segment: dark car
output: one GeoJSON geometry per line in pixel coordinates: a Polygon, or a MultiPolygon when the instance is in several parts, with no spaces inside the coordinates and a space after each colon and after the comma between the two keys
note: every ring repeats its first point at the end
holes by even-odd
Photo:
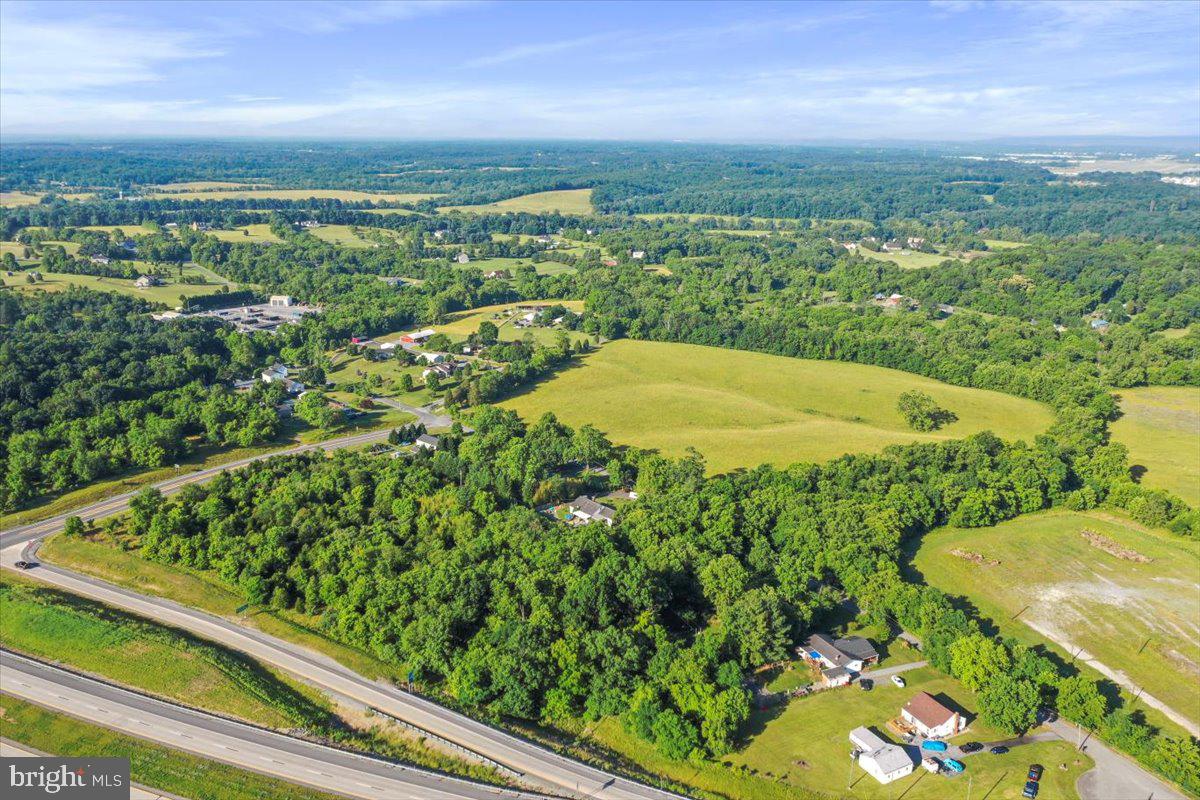
{"type": "Polygon", "coordinates": [[[1022,796],[1026,798],[1036,798],[1039,790],[1039,784],[1035,781],[1028,781],[1023,789],[1022,796]]]}
{"type": "Polygon", "coordinates": [[[961,752],[966,753],[973,753],[983,749],[983,745],[978,742],[968,742],[961,745],[960,748],[961,752]]]}
{"type": "Polygon", "coordinates": [[[1001,755],[1005,754],[1009,752],[1008,746],[998,745],[990,748],[990,753],[994,755],[1001,755]]]}
{"type": "Polygon", "coordinates": [[[863,679],[859,681],[860,688],[864,691],[871,691],[873,688],[873,680],[867,679],[863,679]]]}
{"type": "Polygon", "coordinates": [[[19,560],[14,563],[14,566],[18,569],[25,570],[29,569],[34,565],[31,563],[23,560],[19,560]]]}
{"type": "Polygon", "coordinates": [[[1039,781],[1043,773],[1043,766],[1039,764],[1032,764],[1029,768],[1027,777],[1030,782],[1035,782],[1039,781]]]}

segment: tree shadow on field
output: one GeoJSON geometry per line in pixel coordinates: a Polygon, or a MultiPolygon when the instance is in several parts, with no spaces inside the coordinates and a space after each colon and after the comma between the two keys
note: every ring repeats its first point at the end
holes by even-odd
{"type": "Polygon", "coordinates": [[[544,375],[529,381],[505,395],[503,401],[508,401],[517,399],[532,393],[545,384],[551,383],[562,376],[568,373],[586,366],[587,361],[598,351],[593,350],[588,353],[574,356],[569,363],[544,375]]]}

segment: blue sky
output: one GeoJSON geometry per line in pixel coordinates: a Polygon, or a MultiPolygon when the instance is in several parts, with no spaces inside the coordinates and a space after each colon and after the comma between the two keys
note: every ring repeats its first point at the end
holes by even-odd
{"type": "Polygon", "coordinates": [[[345,136],[387,138],[556,138],[788,142],[816,139],[978,139],[1009,136],[1108,135],[1200,135],[1200,2],[936,0],[932,2],[755,3],[347,2],[28,2],[4,0],[0,4],[0,132],[10,135],[345,136]]]}

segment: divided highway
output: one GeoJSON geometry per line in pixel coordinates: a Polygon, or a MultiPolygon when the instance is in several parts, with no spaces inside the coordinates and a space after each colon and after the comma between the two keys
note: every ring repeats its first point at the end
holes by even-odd
{"type": "Polygon", "coordinates": [[[325,791],[372,800],[384,798],[399,800],[536,800],[539,795],[475,783],[332,748],[161,701],[34,661],[6,651],[0,651],[0,691],[91,723],[234,766],[325,791]]]}
{"type": "MultiPolygon", "coordinates": [[[[573,760],[383,682],[371,681],[321,654],[217,616],[50,565],[39,564],[23,573],[62,589],[182,629],[240,651],[320,687],[349,698],[450,741],[525,776],[529,783],[544,784],[566,795],[609,800],[665,800],[679,796],[649,787],[573,760]]],[[[17,560],[35,560],[30,554],[36,547],[36,540],[61,530],[68,516],[96,519],[124,513],[135,493],[131,492],[41,522],[19,527],[0,533],[0,566],[12,569],[17,560]]],[[[272,455],[290,454],[320,448],[328,450],[386,439],[387,431],[350,436],[264,455],[174,478],[155,486],[166,495],[184,486],[209,480],[224,470],[235,468],[272,455]]]]}

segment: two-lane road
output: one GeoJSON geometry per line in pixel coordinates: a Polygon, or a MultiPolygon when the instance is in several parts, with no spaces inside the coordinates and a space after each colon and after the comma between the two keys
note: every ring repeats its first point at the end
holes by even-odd
{"type": "MultiPolygon", "coordinates": [[[[364,433],[354,434],[325,441],[273,451],[180,475],[152,485],[165,495],[176,493],[186,486],[209,481],[221,472],[239,468],[258,461],[277,456],[291,455],[318,450],[332,451],[338,449],[369,444],[386,440],[390,430],[379,430],[364,433]]],[[[110,497],[41,521],[11,528],[0,533],[0,548],[5,548],[49,535],[62,529],[68,516],[76,516],[86,520],[99,519],[124,513],[128,510],[129,502],[144,486],[135,490],[110,497]]]]}
{"type": "Polygon", "coordinates": [[[237,767],[330,792],[372,800],[537,800],[543,796],[475,783],[332,748],[155,699],[0,650],[0,691],[91,723],[237,767]]]}
{"type": "MultiPolygon", "coordinates": [[[[566,757],[450,709],[387,684],[367,679],[325,656],[241,624],[164,599],[134,592],[103,581],[47,564],[39,564],[23,574],[62,589],[182,629],[237,650],[341,696],[350,698],[481,755],[526,777],[528,783],[549,786],[564,794],[606,800],[666,800],[677,796],[613,774],[566,757]]],[[[61,531],[68,516],[97,519],[126,512],[133,491],[47,520],[0,533],[0,566],[13,569],[39,538],[61,531]]],[[[174,478],[155,485],[167,495],[188,485],[209,480],[221,472],[271,456],[365,444],[386,438],[388,431],[377,431],[266,454],[174,478]]]]}

